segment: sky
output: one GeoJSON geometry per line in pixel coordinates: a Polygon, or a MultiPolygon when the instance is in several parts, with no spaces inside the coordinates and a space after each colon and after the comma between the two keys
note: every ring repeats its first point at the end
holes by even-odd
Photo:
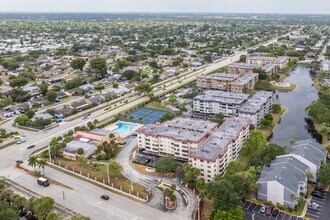
{"type": "Polygon", "coordinates": [[[330,0],[0,0],[0,11],[3,12],[204,12],[247,13],[288,13],[311,14],[330,14],[330,0]]]}

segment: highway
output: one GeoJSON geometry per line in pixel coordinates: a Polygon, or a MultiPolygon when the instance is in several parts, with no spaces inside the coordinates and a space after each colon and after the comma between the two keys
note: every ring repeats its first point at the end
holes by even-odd
{"type": "MultiPolygon", "coordinates": [[[[94,219],[102,220],[103,219],[133,219],[137,220],[142,219],[189,219],[189,213],[185,211],[164,212],[158,209],[142,204],[133,201],[104,190],[98,187],[48,167],[46,169],[46,176],[73,188],[73,190],[68,189],[61,186],[53,185],[47,188],[37,185],[35,178],[12,167],[12,164],[17,160],[21,159],[25,162],[23,165],[27,166],[27,160],[31,152],[48,145],[52,137],[56,137],[62,135],[77,126],[85,125],[90,120],[98,119],[100,121],[108,119],[126,110],[149,100],[146,95],[135,95],[131,97],[129,102],[124,104],[115,106],[111,103],[111,110],[106,112],[102,109],[93,112],[87,121],[80,118],[67,122],[62,122],[59,126],[47,131],[33,132],[17,128],[12,126],[14,118],[0,126],[8,131],[16,131],[25,136],[26,143],[19,145],[13,145],[4,149],[0,150],[0,176],[5,176],[27,188],[44,196],[50,196],[54,198],[57,203],[62,204],[76,212],[86,215],[94,219]],[[108,194],[112,198],[108,201],[104,201],[99,198],[101,194],[108,194]],[[29,151],[26,147],[33,144],[37,146],[29,151]],[[62,195],[63,190],[66,196],[63,202],[62,195]]],[[[198,75],[206,74],[215,70],[226,66],[239,60],[240,56],[248,52],[243,51],[227,58],[216,62],[190,73],[186,73],[175,77],[170,81],[165,83],[165,90],[154,87],[153,95],[158,96],[171,91],[195,80],[198,75]]],[[[266,45],[275,42],[276,38],[261,45],[266,45]]],[[[194,201],[189,201],[193,207],[194,201]]],[[[191,206],[188,211],[190,212],[191,206]]]]}

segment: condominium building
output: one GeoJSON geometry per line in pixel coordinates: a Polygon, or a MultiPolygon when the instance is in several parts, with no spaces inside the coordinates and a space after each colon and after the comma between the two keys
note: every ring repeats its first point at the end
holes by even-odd
{"type": "Polygon", "coordinates": [[[137,130],[138,138],[138,148],[152,154],[161,155],[172,155],[177,159],[187,161],[194,167],[198,168],[202,171],[200,177],[204,178],[206,181],[210,181],[215,175],[220,175],[224,174],[226,168],[229,163],[237,158],[246,138],[249,136],[249,119],[235,117],[226,119],[224,123],[220,126],[216,123],[208,121],[180,117],[158,125],[149,124],[137,130]]]}
{"type": "Polygon", "coordinates": [[[193,99],[193,113],[198,116],[212,117],[220,112],[226,116],[237,116],[251,119],[250,123],[257,127],[260,123],[262,119],[267,113],[271,112],[273,104],[274,92],[266,91],[258,91],[252,96],[242,93],[236,93],[210,90],[206,90],[201,94],[197,96],[193,99]]]}
{"type": "Polygon", "coordinates": [[[233,92],[239,92],[241,93],[247,90],[254,90],[256,84],[258,80],[258,74],[254,73],[246,73],[234,81],[230,84],[230,91],[233,92]]]}
{"type": "Polygon", "coordinates": [[[261,66],[257,64],[238,63],[234,63],[227,66],[227,72],[230,74],[236,74],[241,75],[246,73],[253,72],[253,69],[258,68],[261,66]]]}
{"type": "Polygon", "coordinates": [[[273,64],[273,62],[274,62],[276,58],[275,57],[259,56],[247,56],[246,61],[247,64],[258,64],[260,66],[267,64],[273,64]]]}
{"type": "Polygon", "coordinates": [[[266,64],[260,68],[268,74],[266,75],[270,75],[268,76],[274,75],[278,73],[278,66],[277,66],[274,64],[266,64]]]}
{"type": "Polygon", "coordinates": [[[207,75],[199,76],[197,79],[197,85],[199,88],[206,89],[212,89],[233,92],[242,92],[247,89],[251,89],[253,90],[258,80],[258,74],[254,73],[250,72],[252,73],[247,73],[242,75],[222,73],[216,73],[211,75],[207,75]]]}
{"type": "Polygon", "coordinates": [[[199,177],[204,179],[208,182],[212,180],[215,175],[223,175],[225,172],[227,167],[230,162],[236,160],[238,156],[240,151],[249,135],[249,120],[241,118],[229,118],[215,131],[212,134],[200,147],[191,150],[189,154],[189,164],[193,167],[198,168],[201,172],[199,177]]]}
{"type": "Polygon", "coordinates": [[[158,155],[173,155],[176,159],[187,160],[188,158],[188,150],[197,148],[202,145],[211,134],[214,131],[218,128],[218,124],[210,122],[204,120],[200,120],[188,118],[179,117],[161,124],[157,125],[149,124],[144,126],[136,131],[138,135],[138,146],[139,150],[144,150],[150,153],[158,155]]]}
{"type": "Polygon", "coordinates": [[[274,92],[266,91],[257,91],[254,95],[243,104],[238,110],[238,116],[241,117],[248,118],[250,119],[250,123],[257,127],[260,125],[261,121],[267,113],[271,112],[273,104],[274,92]]]}
{"type": "Polygon", "coordinates": [[[194,114],[204,116],[213,116],[216,114],[221,113],[227,116],[237,116],[237,111],[248,98],[250,95],[242,93],[237,93],[229,92],[214,90],[206,90],[201,94],[196,96],[193,100],[193,110],[194,114]]]}
{"type": "Polygon", "coordinates": [[[197,85],[199,88],[206,89],[212,89],[225,91],[229,91],[231,83],[241,76],[238,75],[236,74],[218,73],[214,73],[216,74],[208,75],[203,75],[198,77],[197,80],[197,85]]]}
{"type": "Polygon", "coordinates": [[[284,56],[276,57],[258,56],[248,56],[246,60],[246,63],[249,64],[257,64],[262,67],[263,66],[267,64],[271,64],[276,66],[280,69],[286,68],[289,62],[289,57],[284,56]]]}

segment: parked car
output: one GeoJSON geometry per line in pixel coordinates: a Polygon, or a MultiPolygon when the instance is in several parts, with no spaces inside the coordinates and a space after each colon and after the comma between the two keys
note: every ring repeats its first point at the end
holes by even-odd
{"type": "Polygon", "coordinates": [[[254,204],[253,202],[249,207],[250,210],[254,210],[254,209],[256,206],[255,202],[254,204]]]}
{"type": "Polygon", "coordinates": [[[29,149],[36,147],[35,146],[35,145],[31,145],[26,148],[29,149]]]}
{"type": "Polygon", "coordinates": [[[20,139],[17,143],[17,144],[21,144],[27,141],[23,139],[20,139]]]}
{"type": "Polygon", "coordinates": [[[266,208],[266,206],[262,206],[260,210],[260,213],[264,214],[266,211],[267,206],[266,208]]]}
{"type": "Polygon", "coordinates": [[[323,187],[319,186],[315,186],[315,191],[319,191],[323,193],[325,192],[325,189],[323,187]]]}
{"type": "Polygon", "coordinates": [[[19,164],[17,165],[22,164],[23,164],[23,160],[16,160],[16,164],[19,164]]]}
{"type": "Polygon", "coordinates": [[[324,195],[319,191],[315,191],[311,193],[312,196],[323,199],[324,197],[324,195]]]}
{"type": "Polygon", "coordinates": [[[308,206],[309,204],[309,206],[313,206],[320,207],[318,206],[320,205],[315,202],[309,202],[308,206]]]}
{"type": "Polygon", "coordinates": [[[273,210],[273,207],[271,206],[269,206],[266,211],[266,215],[270,216],[273,210]]]}
{"type": "Polygon", "coordinates": [[[101,195],[101,198],[105,200],[109,200],[110,197],[109,196],[104,194],[105,195],[101,195]]]}
{"type": "Polygon", "coordinates": [[[317,211],[318,207],[314,205],[308,205],[308,209],[313,211],[317,211]]]}
{"type": "Polygon", "coordinates": [[[272,216],[275,217],[277,216],[279,212],[278,209],[274,209],[273,213],[272,211],[272,216]]]}

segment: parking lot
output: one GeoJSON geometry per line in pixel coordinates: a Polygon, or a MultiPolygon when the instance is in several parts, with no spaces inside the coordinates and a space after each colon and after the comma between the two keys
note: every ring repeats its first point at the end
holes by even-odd
{"type": "Polygon", "coordinates": [[[312,197],[311,202],[314,202],[318,204],[319,206],[317,210],[317,211],[310,210],[308,209],[306,214],[305,217],[307,217],[311,219],[320,220],[330,220],[330,193],[328,192],[326,192],[324,198],[322,199],[320,198],[312,197]]]}
{"type": "Polygon", "coordinates": [[[303,220],[303,218],[302,218],[284,213],[283,212],[279,212],[278,215],[274,216],[272,214],[274,213],[272,212],[270,216],[260,213],[260,210],[262,206],[257,204],[256,205],[252,210],[251,208],[253,207],[251,202],[247,201],[246,201],[243,206],[243,209],[245,213],[245,218],[243,219],[250,220],[252,219],[253,212],[254,214],[254,219],[257,220],[267,220],[271,219],[280,220],[303,220]]]}

